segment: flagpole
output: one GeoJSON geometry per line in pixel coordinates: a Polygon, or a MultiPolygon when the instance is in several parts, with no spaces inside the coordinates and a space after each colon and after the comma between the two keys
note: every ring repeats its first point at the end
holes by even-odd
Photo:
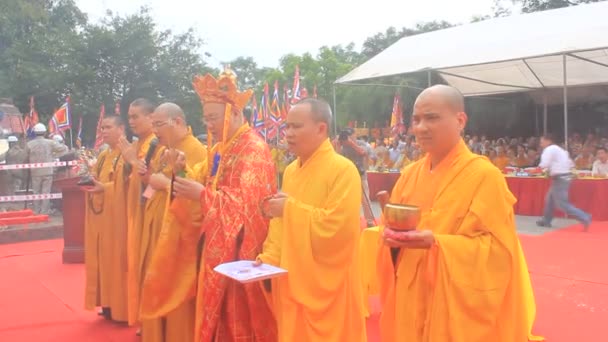
{"type": "Polygon", "coordinates": [[[69,129],[70,135],[70,147],[73,151],[73,133],[72,128],[69,129]]]}

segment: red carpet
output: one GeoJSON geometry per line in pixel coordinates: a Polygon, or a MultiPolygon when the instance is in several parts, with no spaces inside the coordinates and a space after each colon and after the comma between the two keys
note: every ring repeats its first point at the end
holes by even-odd
{"type": "MultiPolygon", "coordinates": [[[[83,310],[84,273],[82,265],[61,265],[62,240],[50,240],[0,246],[0,340],[4,342],[131,342],[138,341],[133,329],[107,322],[98,317],[96,313],[83,310]]],[[[540,236],[521,236],[535,289],[538,310],[535,333],[546,337],[548,342],[608,341],[608,273],[605,268],[608,257],[608,223],[593,223],[589,233],[580,232],[580,226],[540,236]]],[[[368,321],[368,334],[371,342],[379,342],[376,316],[368,321]]]]}

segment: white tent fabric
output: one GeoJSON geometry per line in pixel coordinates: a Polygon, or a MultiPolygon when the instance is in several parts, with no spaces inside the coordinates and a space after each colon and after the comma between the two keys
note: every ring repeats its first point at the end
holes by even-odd
{"type": "Polygon", "coordinates": [[[335,83],[351,83],[367,79],[433,70],[439,73],[451,85],[459,89],[464,95],[469,96],[522,91],[563,86],[563,55],[567,54],[567,86],[576,86],[608,83],[608,1],[534,13],[517,15],[474,23],[404,38],[341,78],[335,83]]]}

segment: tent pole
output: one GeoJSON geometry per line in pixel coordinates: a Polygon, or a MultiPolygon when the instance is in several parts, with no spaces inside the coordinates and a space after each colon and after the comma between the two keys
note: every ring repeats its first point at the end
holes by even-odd
{"type": "Polygon", "coordinates": [[[538,105],[535,104],[535,135],[538,136],[539,134],[539,120],[538,105]]]}
{"type": "Polygon", "coordinates": [[[564,128],[565,146],[567,150],[568,148],[568,96],[567,73],[566,58],[567,58],[566,54],[562,54],[563,60],[563,92],[564,114],[564,128]]]}
{"type": "Polygon", "coordinates": [[[337,135],[337,113],[336,94],[336,87],[334,84],[332,88],[333,94],[333,111],[334,125],[333,129],[334,133],[334,135],[337,135]]]}
{"type": "Polygon", "coordinates": [[[546,90],[543,95],[543,134],[546,135],[547,133],[547,120],[548,108],[547,101],[548,103],[547,96],[546,90]]]}

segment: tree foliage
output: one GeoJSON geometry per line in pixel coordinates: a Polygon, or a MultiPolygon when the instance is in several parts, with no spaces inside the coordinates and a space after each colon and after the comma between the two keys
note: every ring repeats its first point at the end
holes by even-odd
{"type": "MultiPolygon", "coordinates": [[[[71,95],[74,116],[82,115],[85,120],[85,142],[93,140],[100,104],[105,104],[107,112],[113,112],[115,101],[120,100],[121,110],[125,115],[129,102],[138,97],[146,97],[158,102],[173,101],[183,107],[196,131],[200,130],[200,102],[192,88],[191,81],[194,75],[209,72],[218,73],[206,64],[205,58],[210,56],[203,43],[191,30],[178,33],[159,29],[147,8],[142,8],[135,14],[119,16],[109,12],[100,23],[90,23],[86,15],[78,9],[73,0],[2,0],[0,4],[0,97],[11,97],[23,112],[28,111],[28,100],[30,95],[36,96],[36,107],[46,123],[54,109],[60,106],[66,96],[71,95]]],[[[367,38],[358,50],[354,43],[320,47],[315,53],[285,54],[275,68],[260,67],[253,57],[243,56],[227,62],[239,77],[240,86],[254,89],[259,100],[265,83],[269,83],[271,95],[274,82],[278,81],[281,95],[285,84],[291,90],[295,68],[299,66],[302,86],[307,88],[310,95],[316,85],[319,97],[327,100],[336,108],[340,125],[350,121],[366,122],[370,125],[384,125],[390,118],[393,97],[396,91],[402,96],[404,112],[409,112],[419,91],[427,85],[426,75],[382,78],[383,85],[336,87],[334,104],[334,81],[404,37],[450,27],[454,24],[438,20],[401,28],[391,27],[367,38]]],[[[507,1],[520,5],[524,13],[592,2],[596,0],[494,0],[492,14],[472,17],[472,22],[509,15],[510,10],[507,1]]],[[[496,108],[496,104],[477,104],[472,112],[482,112],[496,108]]]]}

